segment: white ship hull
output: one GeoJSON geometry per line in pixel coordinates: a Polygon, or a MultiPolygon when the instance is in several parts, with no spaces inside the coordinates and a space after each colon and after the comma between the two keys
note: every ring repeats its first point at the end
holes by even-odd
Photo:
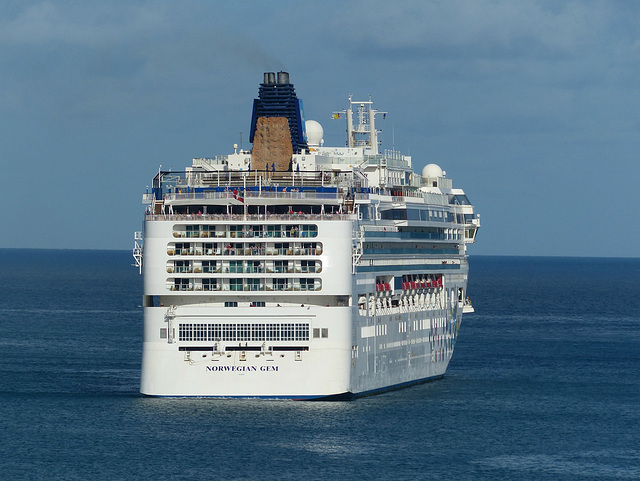
{"type": "MultiPolygon", "coordinates": [[[[404,267],[379,259],[359,268],[364,272],[352,274],[351,234],[358,222],[333,220],[316,222],[319,237],[324,243],[323,255],[317,256],[323,267],[322,306],[315,294],[296,291],[276,294],[271,291],[245,292],[215,291],[211,294],[247,304],[252,300],[263,299],[269,307],[228,307],[210,302],[213,298],[200,290],[185,291],[172,298],[173,306],[144,307],[144,334],[141,393],[155,396],[253,397],[303,399],[359,396],[443,377],[452,354],[462,315],[462,307],[455,293],[466,290],[467,266],[464,257],[416,259],[404,269],[444,273],[443,287],[416,287],[403,290],[406,305],[387,307],[376,301],[390,297],[386,292],[376,292],[375,279],[391,271],[397,273],[404,267]],[[180,326],[210,325],[268,325],[306,324],[311,335],[304,341],[261,342],[243,339],[225,340],[220,336],[213,339],[193,340],[180,339],[180,326]],[[363,310],[361,305],[340,306],[330,304],[337,298],[352,298],[362,287],[375,296],[363,310]],[[320,336],[313,338],[314,329],[319,330],[320,336]]],[[[164,299],[166,290],[166,266],[172,257],[167,252],[167,244],[172,241],[175,225],[215,225],[216,221],[152,220],[146,225],[145,246],[145,293],[159,293],[158,299],[164,299]]],[[[193,259],[206,256],[194,251],[193,259]]],[[[249,220],[238,225],[256,225],[249,220]]],[[[222,245],[232,240],[224,237],[222,245]]],[[[220,226],[229,223],[217,221],[220,226]]]]}

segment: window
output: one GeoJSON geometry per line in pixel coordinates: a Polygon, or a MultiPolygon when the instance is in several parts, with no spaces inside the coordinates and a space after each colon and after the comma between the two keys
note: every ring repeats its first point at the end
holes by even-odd
{"type": "Polygon", "coordinates": [[[276,260],[278,261],[274,261],[274,269],[276,273],[287,273],[289,268],[289,261],[288,261],[276,260]]]}
{"type": "Polygon", "coordinates": [[[301,272],[304,273],[313,273],[317,272],[316,267],[316,261],[312,261],[302,260],[301,263],[301,272]]]}
{"type": "Polygon", "coordinates": [[[276,341],[280,340],[279,336],[280,328],[280,324],[270,324],[266,325],[266,341],[276,341]]]}
{"type": "Polygon", "coordinates": [[[300,281],[300,289],[304,291],[313,290],[314,290],[314,279],[310,278],[301,278],[300,281]]]}
{"type": "Polygon", "coordinates": [[[295,326],[295,333],[294,333],[296,342],[297,341],[305,341],[309,340],[309,326],[308,324],[300,323],[296,323],[295,326]]]}
{"type": "Polygon", "coordinates": [[[216,272],[217,266],[217,261],[202,261],[202,272],[205,273],[212,273],[216,272]]]}
{"type": "Polygon", "coordinates": [[[407,216],[407,212],[406,209],[390,209],[381,211],[381,218],[388,220],[406,220],[407,216]]]}
{"type": "Polygon", "coordinates": [[[253,225],[248,227],[248,236],[251,237],[263,237],[263,226],[261,225],[253,225]]]}
{"type": "Polygon", "coordinates": [[[273,289],[276,290],[286,290],[288,287],[288,279],[284,278],[275,278],[277,279],[273,279],[273,289]]]}
{"type": "Polygon", "coordinates": [[[176,243],[175,247],[177,247],[175,251],[176,255],[189,255],[191,251],[192,254],[192,245],[189,243],[176,243]]]}
{"type": "Polygon", "coordinates": [[[281,340],[284,341],[291,341],[295,340],[295,332],[294,325],[292,324],[282,324],[281,327],[281,340]]]}
{"type": "Polygon", "coordinates": [[[202,287],[204,291],[210,291],[217,290],[217,279],[202,279],[202,287]]]}
{"type": "Polygon", "coordinates": [[[420,220],[420,213],[419,209],[412,208],[408,208],[407,211],[407,220],[420,220]]]}
{"type": "Polygon", "coordinates": [[[263,272],[263,266],[261,262],[259,261],[248,261],[247,263],[246,272],[249,273],[259,273],[263,272]]]}
{"type": "Polygon", "coordinates": [[[242,226],[234,225],[233,226],[229,226],[229,231],[230,237],[241,237],[242,233],[242,226]]]}
{"type": "Polygon", "coordinates": [[[285,236],[288,237],[298,237],[299,231],[298,227],[293,225],[285,225],[284,228],[285,236]]]}
{"type": "Polygon", "coordinates": [[[240,341],[250,341],[251,339],[251,325],[249,324],[237,324],[237,340],[240,341]]]}
{"type": "Polygon", "coordinates": [[[202,237],[213,237],[215,232],[215,226],[211,225],[203,225],[202,228],[202,233],[203,233],[202,237]]]}
{"type": "Polygon", "coordinates": [[[230,279],[230,290],[233,291],[242,291],[243,289],[243,280],[241,279],[230,279]]]}
{"type": "Polygon", "coordinates": [[[302,225],[300,231],[300,236],[303,237],[317,237],[317,234],[318,230],[317,225],[302,225]]]}
{"type": "Polygon", "coordinates": [[[277,225],[268,225],[267,228],[267,236],[270,237],[277,237],[275,238],[281,237],[281,226],[277,225]]]}
{"type": "Polygon", "coordinates": [[[218,245],[217,243],[204,243],[203,246],[203,250],[205,255],[213,255],[217,253],[218,245]]]}
{"type": "MultiPolygon", "coordinates": [[[[218,324],[195,323],[193,324],[180,324],[178,330],[180,342],[194,342],[199,341],[203,342],[228,341],[255,341],[259,342],[272,341],[309,341],[309,323],[303,323],[270,324],[260,323],[218,324]]],[[[320,337],[320,329],[315,328],[313,332],[315,338],[320,337]]],[[[325,333],[326,329],[322,329],[323,337],[327,337],[325,333]]]]}
{"type": "Polygon", "coordinates": [[[243,261],[230,261],[229,264],[229,272],[232,273],[242,273],[243,271],[243,261]]]}
{"type": "Polygon", "coordinates": [[[225,307],[238,307],[238,303],[235,301],[229,301],[225,302],[225,307]]]}
{"type": "Polygon", "coordinates": [[[179,327],[179,340],[186,340],[191,341],[193,338],[193,326],[190,324],[180,324],[179,327]]]}
{"type": "Polygon", "coordinates": [[[208,324],[207,329],[207,336],[209,341],[216,341],[221,339],[222,333],[221,324],[208,324]]]}
{"type": "Polygon", "coordinates": [[[265,339],[265,324],[254,324],[252,325],[251,326],[251,340],[254,341],[264,341],[265,339]]]}
{"type": "Polygon", "coordinates": [[[290,251],[290,244],[288,243],[275,243],[274,246],[276,250],[278,255],[290,255],[293,253],[291,252],[290,251]]]}
{"type": "Polygon", "coordinates": [[[223,324],[222,327],[222,340],[225,341],[236,341],[236,325],[234,324],[223,324]]]}
{"type": "Polygon", "coordinates": [[[202,341],[206,340],[206,328],[205,324],[204,324],[198,323],[200,324],[194,324],[193,329],[193,340],[196,341],[202,341]]]}
{"type": "Polygon", "coordinates": [[[191,272],[190,263],[190,261],[175,261],[175,272],[180,273],[186,273],[191,272]]]}

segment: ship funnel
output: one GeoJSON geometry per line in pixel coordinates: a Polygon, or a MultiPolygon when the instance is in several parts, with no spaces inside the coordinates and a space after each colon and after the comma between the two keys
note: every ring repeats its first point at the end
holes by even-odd
{"type": "Polygon", "coordinates": [[[279,72],[278,73],[278,84],[289,84],[289,74],[290,73],[281,71],[279,72]]]}
{"type": "Polygon", "coordinates": [[[265,72],[264,75],[264,84],[268,84],[267,85],[276,83],[275,78],[276,80],[275,73],[273,72],[265,72]]]}

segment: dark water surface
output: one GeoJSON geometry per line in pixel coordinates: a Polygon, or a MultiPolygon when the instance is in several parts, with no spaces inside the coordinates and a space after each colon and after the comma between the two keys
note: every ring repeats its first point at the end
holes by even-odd
{"type": "Polygon", "coordinates": [[[141,280],[127,252],[0,250],[0,476],[4,479],[264,479],[552,479],[640,479],[640,259],[599,259],[472,257],[469,291],[477,313],[465,316],[453,359],[444,380],[351,402],[299,402],[145,398],[138,394],[141,347],[141,280]]]}

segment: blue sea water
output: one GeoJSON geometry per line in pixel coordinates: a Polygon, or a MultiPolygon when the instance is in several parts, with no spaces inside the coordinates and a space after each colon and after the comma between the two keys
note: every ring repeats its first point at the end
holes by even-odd
{"type": "Polygon", "coordinates": [[[472,257],[469,293],[477,313],[465,316],[452,362],[444,380],[350,402],[306,402],[145,398],[138,394],[141,347],[141,281],[128,252],[16,250],[0,249],[0,478],[5,479],[155,479],[260,479],[264,480],[337,479],[560,479],[565,480],[640,479],[640,259],[615,259],[472,257]]]}

